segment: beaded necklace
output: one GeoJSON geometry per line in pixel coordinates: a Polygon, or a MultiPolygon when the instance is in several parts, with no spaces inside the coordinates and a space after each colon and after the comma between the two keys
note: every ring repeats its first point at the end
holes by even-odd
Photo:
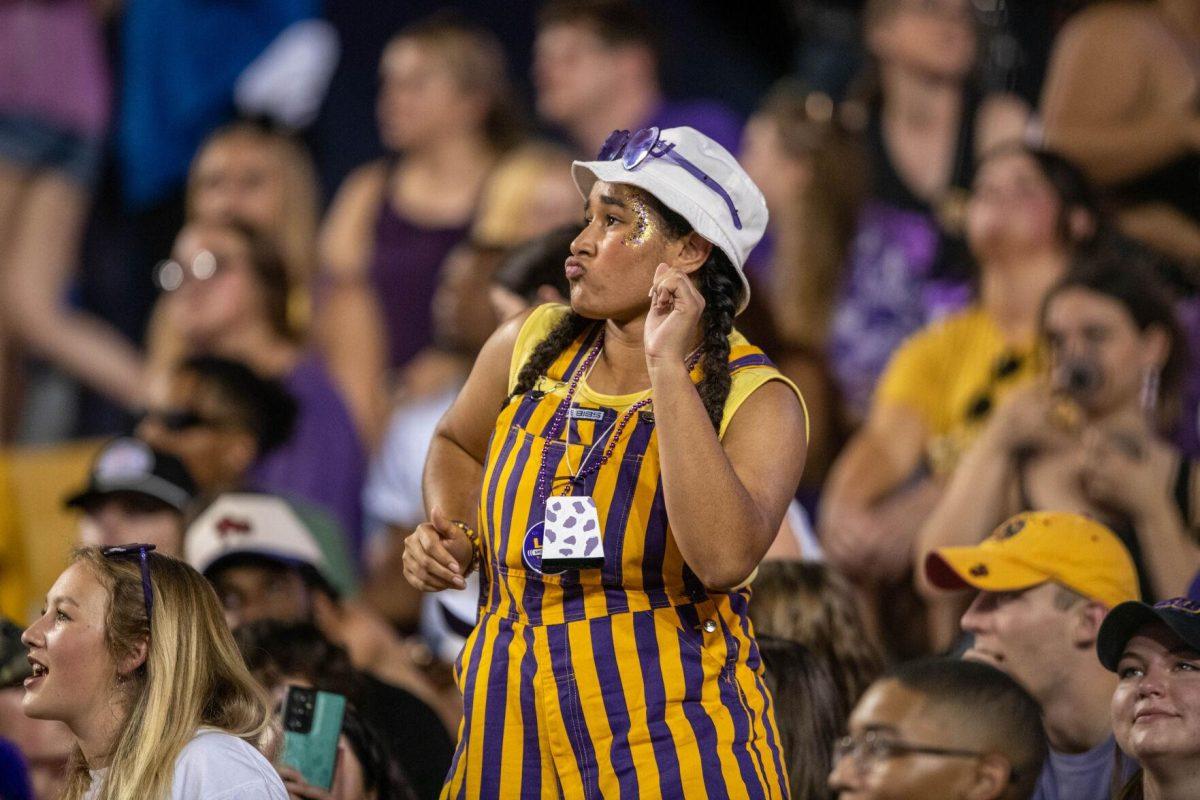
{"type": "MultiPolygon", "coordinates": [[[[564,496],[570,494],[573,487],[604,466],[610,460],[627,425],[634,415],[653,401],[652,397],[646,397],[630,406],[620,417],[606,447],[598,461],[587,464],[594,448],[588,450],[581,460],[579,469],[567,482],[564,496]]],[[[552,441],[557,438],[571,410],[578,387],[584,377],[588,374],[602,351],[605,338],[604,329],[602,328],[593,347],[573,374],[563,401],[556,410],[545,438],[552,441]]],[[[544,504],[548,495],[546,488],[547,482],[547,453],[550,447],[546,447],[542,452],[538,475],[537,494],[539,501],[544,504]]],[[[701,348],[696,348],[688,357],[685,363],[690,373],[699,360],[701,348]]]]}

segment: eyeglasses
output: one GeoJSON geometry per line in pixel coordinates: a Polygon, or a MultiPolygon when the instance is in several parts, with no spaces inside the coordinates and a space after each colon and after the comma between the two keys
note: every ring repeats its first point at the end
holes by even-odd
{"type": "Polygon", "coordinates": [[[137,424],[148,421],[156,423],[168,431],[174,433],[179,433],[203,427],[224,427],[226,423],[208,418],[188,409],[166,409],[162,410],[146,410],[139,416],[137,424]]]}
{"type": "Polygon", "coordinates": [[[156,286],[166,292],[172,292],[180,288],[188,276],[198,281],[206,281],[214,277],[225,269],[232,260],[227,256],[220,256],[208,250],[202,250],[194,257],[189,265],[185,265],[173,259],[167,259],[156,264],[153,277],[156,286]]]}
{"type": "Polygon", "coordinates": [[[845,758],[850,757],[856,770],[863,774],[868,771],[877,763],[893,758],[914,754],[948,757],[977,758],[984,757],[984,753],[968,750],[919,745],[885,737],[874,731],[868,731],[859,736],[846,735],[834,743],[833,760],[835,764],[845,758]]]}
{"type": "Polygon", "coordinates": [[[109,558],[124,558],[135,557],[139,559],[144,600],[147,619],[147,627],[149,628],[152,617],[153,599],[148,553],[156,549],[155,544],[135,543],[105,547],[100,550],[102,556],[109,558]]]}
{"type": "Polygon", "coordinates": [[[996,390],[1001,383],[1015,376],[1025,364],[1025,357],[1009,353],[1001,355],[995,362],[987,385],[967,407],[966,416],[969,422],[979,422],[990,413],[994,405],[994,395],[996,390]]]}
{"type": "Polygon", "coordinates": [[[675,151],[675,144],[661,140],[660,128],[652,126],[631,133],[625,130],[617,130],[610,134],[601,148],[597,160],[604,161],[620,160],[624,168],[629,171],[634,170],[648,158],[666,158],[684,169],[721,197],[730,211],[735,228],[742,230],[742,224],[735,205],[730,195],[720,184],[697,166],[675,151]]]}

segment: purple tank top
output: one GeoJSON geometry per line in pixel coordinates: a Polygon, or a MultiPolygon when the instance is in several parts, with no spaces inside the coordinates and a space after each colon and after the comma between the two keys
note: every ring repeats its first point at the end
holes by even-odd
{"type": "Polygon", "coordinates": [[[304,356],[282,382],[296,400],[298,409],[294,432],[289,441],[258,460],[250,471],[247,483],[257,490],[293,497],[319,507],[341,523],[347,545],[357,565],[361,563],[362,526],[361,495],[366,473],[366,454],[348,407],[321,359],[312,352],[304,356]]]}
{"type": "Polygon", "coordinates": [[[396,213],[390,202],[384,202],[376,227],[374,252],[369,270],[370,280],[381,305],[388,339],[389,366],[394,369],[402,366],[432,341],[432,322],[431,303],[437,283],[440,265],[453,247],[467,238],[468,226],[430,228],[416,224],[396,213]]]}

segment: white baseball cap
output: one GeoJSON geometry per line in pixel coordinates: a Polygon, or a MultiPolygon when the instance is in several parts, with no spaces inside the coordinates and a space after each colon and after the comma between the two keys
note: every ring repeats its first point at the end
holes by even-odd
{"type": "Polygon", "coordinates": [[[326,558],[315,537],[287,501],[275,495],[248,493],[226,493],[217,498],[188,528],[184,544],[185,560],[203,575],[218,562],[232,556],[255,555],[294,565],[310,565],[324,576],[328,571],[326,558]]]}
{"type": "Polygon", "coordinates": [[[645,190],[689,222],[696,232],[726,254],[742,279],[743,293],[738,309],[739,314],[748,304],[750,287],[744,271],[745,259],[762,237],[769,219],[765,197],[734,157],[719,143],[691,127],[662,129],[646,128],[632,134],[622,131],[614,133],[601,151],[601,160],[573,162],[572,175],[585,201],[596,180],[635,186],[645,190]]]}

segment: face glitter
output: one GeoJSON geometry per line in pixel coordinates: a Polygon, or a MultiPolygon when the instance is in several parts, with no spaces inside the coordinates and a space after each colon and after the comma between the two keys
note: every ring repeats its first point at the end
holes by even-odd
{"type": "Polygon", "coordinates": [[[632,228],[623,241],[627,246],[636,247],[643,245],[655,234],[655,223],[649,210],[641,197],[633,194],[630,198],[630,204],[634,217],[632,228]]]}

